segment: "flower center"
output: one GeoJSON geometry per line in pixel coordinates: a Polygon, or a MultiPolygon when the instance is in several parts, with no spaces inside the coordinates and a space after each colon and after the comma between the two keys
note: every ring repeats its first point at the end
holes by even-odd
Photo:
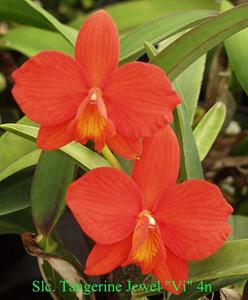
{"type": "Polygon", "coordinates": [[[92,88],[91,88],[88,94],[89,101],[93,103],[99,101],[103,100],[102,99],[102,93],[100,89],[96,87],[92,88]]]}
{"type": "Polygon", "coordinates": [[[156,221],[152,216],[150,212],[146,210],[144,210],[144,212],[143,210],[139,216],[139,218],[142,217],[147,217],[149,222],[150,227],[154,226],[156,225],[156,221]]]}
{"type": "Polygon", "coordinates": [[[103,99],[102,95],[102,91],[99,88],[95,87],[90,89],[88,95],[86,99],[86,105],[88,106],[92,105],[97,107],[95,107],[101,115],[105,118],[107,118],[107,113],[105,105],[103,99]]]}
{"type": "Polygon", "coordinates": [[[95,149],[100,152],[105,144],[105,139],[107,135],[114,135],[114,128],[110,123],[107,117],[107,112],[106,107],[104,103],[102,95],[102,92],[99,88],[95,87],[90,89],[87,96],[82,103],[79,108],[77,113],[76,126],[77,127],[76,134],[76,140],[83,144],[90,140],[94,141],[95,145],[95,149]]]}
{"type": "Polygon", "coordinates": [[[98,96],[96,92],[95,93],[94,91],[90,97],[90,101],[96,101],[97,100],[97,96],[98,96]]]}

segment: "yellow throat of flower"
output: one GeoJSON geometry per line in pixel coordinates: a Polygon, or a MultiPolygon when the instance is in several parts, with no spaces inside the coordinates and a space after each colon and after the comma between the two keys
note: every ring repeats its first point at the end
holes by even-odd
{"type": "Polygon", "coordinates": [[[77,115],[76,122],[76,140],[82,144],[86,144],[88,140],[94,141],[95,145],[95,149],[100,152],[105,144],[106,135],[115,130],[111,127],[107,118],[107,113],[105,105],[102,96],[102,92],[97,88],[93,88],[89,91],[88,95],[79,108],[77,115]]]}
{"type": "Polygon", "coordinates": [[[131,251],[128,259],[129,263],[133,263],[138,265],[141,269],[144,274],[147,274],[151,272],[156,264],[164,258],[165,254],[165,250],[158,225],[153,217],[149,211],[144,210],[139,216],[133,235],[133,242],[131,251]]]}

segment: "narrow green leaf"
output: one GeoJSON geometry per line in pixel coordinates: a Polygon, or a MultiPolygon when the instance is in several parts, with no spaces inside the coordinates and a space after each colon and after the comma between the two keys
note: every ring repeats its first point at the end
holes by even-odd
{"type": "Polygon", "coordinates": [[[25,168],[27,168],[36,165],[38,161],[40,156],[41,150],[37,149],[19,158],[14,162],[7,166],[7,167],[0,171],[0,181],[1,181],[19,171],[25,168]]]}
{"type": "Polygon", "coordinates": [[[175,118],[174,125],[179,141],[180,145],[181,156],[180,179],[183,180],[197,178],[203,178],[203,173],[198,151],[191,127],[192,122],[200,91],[201,83],[202,81],[205,63],[205,57],[202,57],[197,61],[187,68],[174,82],[174,86],[178,93],[181,97],[183,103],[177,108],[174,114],[175,118]]]}
{"type": "Polygon", "coordinates": [[[0,0],[0,16],[1,20],[23,24],[32,26],[48,30],[56,31],[60,33],[73,45],[75,41],[77,35],[77,31],[61,23],[55,18],[36,3],[30,0],[0,0]]]}
{"type": "Polygon", "coordinates": [[[244,240],[227,241],[225,245],[212,256],[203,261],[195,262],[190,264],[190,278],[195,281],[215,279],[219,278],[223,278],[231,276],[248,275],[248,271],[247,267],[248,263],[248,253],[247,249],[248,245],[248,239],[242,239],[244,240]]]}
{"type": "Polygon", "coordinates": [[[199,154],[201,162],[204,158],[205,158],[212,146],[223,125],[225,119],[226,113],[226,108],[224,104],[220,102],[217,102],[205,115],[194,130],[194,135],[199,154]]]}
{"type": "Polygon", "coordinates": [[[59,32],[70,44],[74,46],[76,39],[77,35],[77,31],[61,23],[54,17],[40,6],[34,2],[30,0],[24,0],[26,4],[30,6],[35,14],[39,14],[54,30],[59,32]]]}
{"type": "Polygon", "coordinates": [[[157,49],[149,42],[145,41],[144,44],[145,51],[149,59],[151,59],[155,56],[156,56],[157,53],[157,49]]]}
{"type": "Polygon", "coordinates": [[[230,237],[229,238],[230,240],[247,239],[248,239],[248,218],[247,216],[239,215],[232,215],[229,222],[232,228],[232,233],[230,237]]]}
{"type": "MultiPolygon", "coordinates": [[[[79,144],[75,142],[73,142],[59,149],[61,151],[73,158],[78,165],[82,168],[87,170],[92,169],[103,166],[110,166],[108,162],[104,158],[98,154],[92,151],[86,147],[79,144]]],[[[0,128],[26,138],[32,141],[35,141],[38,133],[38,128],[33,127],[31,126],[15,124],[4,124],[0,126],[0,128]]]]}
{"type": "Polygon", "coordinates": [[[34,222],[38,232],[46,236],[50,234],[53,230],[65,209],[65,195],[68,185],[73,181],[75,174],[75,164],[69,157],[58,151],[48,151],[42,153],[37,166],[36,169],[32,184],[31,193],[31,209],[34,222]]]}
{"type": "Polygon", "coordinates": [[[0,183],[0,216],[5,215],[22,210],[30,206],[29,199],[29,194],[32,177],[33,171],[28,169],[17,173],[6,179],[0,183]]]}
{"type": "Polygon", "coordinates": [[[174,127],[179,140],[181,155],[180,178],[180,180],[183,180],[197,178],[203,178],[202,166],[201,165],[197,148],[194,138],[188,115],[188,113],[184,96],[180,88],[175,80],[174,86],[178,93],[182,97],[182,102],[176,109],[174,113],[174,127]]]}
{"type": "MultiPolygon", "coordinates": [[[[231,66],[232,70],[234,71],[236,76],[247,95],[248,95],[248,81],[247,74],[248,64],[247,55],[248,33],[248,29],[244,29],[246,30],[241,31],[225,41],[224,43],[231,66]]],[[[234,6],[228,1],[222,1],[221,4],[221,9],[224,11],[231,9],[234,6]]]]}
{"type": "Polygon", "coordinates": [[[184,97],[185,102],[187,107],[188,115],[190,124],[192,124],[199,97],[203,78],[205,67],[206,59],[206,55],[204,55],[192,64],[179,75],[176,80],[177,81],[177,85],[180,86],[180,89],[184,97]]]}
{"type": "Polygon", "coordinates": [[[144,41],[147,41],[155,45],[161,41],[178,32],[192,27],[201,22],[205,19],[217,13],[216,12],[207,10],[191,10],[193,11],[182,12],[175,14],[165,16],[138,27],[124,35],[121,39],[121,63],[136,59],[141,56],[145,52],[144,45],[144,41]]]}
{"type": "MultiPolygon", "coordinates": [[[[4,169],[7,168],[14,163],[20,159],[20,158],[37,149],[36,144],[22,137],[16,135],[9,132],[5,132],[0,138],[0,172],[4,172],[4,169]]],[[[33,123],[25,117],[20,120],[19,120],[17,124],[26,125],[31,125],[35,124],[33,123]]]]}
{"type": "Polygon", "coordinates": [[[158,54],[151,62],[163,68],[168,75],[171,81],[172,81],[190,65],[204,54],[229,37],[247,27],[248,25],[248,4],[244,4],[236,7],[215,17],[210,18],[182,36],[173,43],[158,54]]]}
{"type": "Polygon", "coordinates": [[[0,234],[20,234],[24,232],[34,232],[34,227],[32,219],[31,212],[29,208],[25,209],[23,209],[19,211],[12,213],[6,215],[0,216],[0,234]]]}
{"type": "MultiPolygon", "coordinates": [[[[181,88],[180,83],[176,79],[174,82],[174,86],[180,96],[181,96],[182,102],[176,109],[174,113],[174,121],[173,125],[179,141],[181,154],[180,157],[180,180],[184,180],[196,178],[203,178],[203,173],[201,164],[199,158],[198,152],[191,127],[186,104],[186,100],[184,94],[188,95],[187,90],[191,88],[190,84],[182,92],[181,88]]],[[[153,56],[153,53],[150,54],[153,56]]]]}
{"type": "Polygon", "coordinates": [[[37,54],[42,51],[47,50],[55,50],[62,51],[70,55],[73,55],[74,50],[72,46],[58,33],[46,30],[36,28],[28,27],[20,28],[11,30],[7,34],[0,38],[0,48],[18,51],[29,57],[37,54]]]}
{"type": "MultiPolygon", "coordinates": [[[[23,138],[9,132],[5,132],[0,138],[0,181],[17,172],[28,167],[32,166],[36,164],[39,158],[39,154],[40,150],[36,147],[35,143],[23,138]]],[[[25,117],[19,120],[17,124],[34,125],[34,123],[29,120],[25,117]]]]}
{"type": "MultiPolygon", "coordinates": [[[[137,26],[154,18],[174,13],[185,10],[200,9],[219,10],[219,5],[217,2],[210,0],[182,0],[178,1],[164,0],[140,0],[138,1],[125,1],[104,7],[105,10],[112,15],[117,24],[119,31],[125,31],[129,29],[137,26]]],[[[81,25],[86,16],[80,16],[70,24],[76,28],[80,28],[81,25]]]]}
{"type": "Polygon", "coordinates": [[[23,0],[1,0],[0,3],[0,19],[4,21],[13,22],[32,26],[49,30],[53,30],[53,28],[51,24],[44,19],[42,15],[35,11],[23,0]]]}

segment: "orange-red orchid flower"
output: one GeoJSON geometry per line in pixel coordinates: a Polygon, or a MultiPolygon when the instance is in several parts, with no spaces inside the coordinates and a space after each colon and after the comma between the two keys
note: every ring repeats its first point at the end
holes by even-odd
{"type": "Polygon", "coordinates": [[[74,140],[84,145],[89,140],[94,141],[96,150],[100,152],[107,143],[115,152],[127,158],[133,159],[142,152],[141,137],[151,136],[160,128],[172,121],[172,111],[180,101],[163,71],[157,66],[140,62],[134,62],[118,67],[119,53],[119,44],[117,28],[111,17],[105,11],[98,11],[90,16],[83,25],[78,35],[75,47],[75,59],[58,51],[45,51],[31,58],[12,74],[15,82],[13,94],[22,111],[32,120],[41,125],[37,142],[39,147],[46,150],[56,149],[74,140]]]}
{"type": "Polygon", "coordinates": [[[231,232],[227,220],[232,211],[231,206],[227,203],[218,187],[203,180],[189,180],[176,185],[179,169],[179,148],[177,139],[168,125],[153,137],[145,139],[143,153],[139,161],[135,161],[131,178],[121,171],[111,168],[99,168],[91,171],[70,185],[67,194],[67,203],[82,229],[96,242],[87,260],[85,272],[90,275],[97,275],[107,273],[119,266],[130,264],[137,264],[144,274],[153,273],[165,288],[173,293],[181,293],[183,286],[179,282],[186,282],[188,275],[188,261],[203,259],[211,255],[221,247],[231,232]],[[167,283],[174,281],[178,289],[167,283]]]}

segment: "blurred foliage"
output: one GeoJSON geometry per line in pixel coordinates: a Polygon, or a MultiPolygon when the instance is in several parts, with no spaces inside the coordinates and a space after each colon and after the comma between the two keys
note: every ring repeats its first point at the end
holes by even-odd
{"type": "Polygon", "coordinates": [[[54,15],[60,20],[63,22],[67,22],[73,19],[78,15],[89,11],[93,9],[99,8],[106,5],[111,4],[115,2],[119,2],[121,1],[111,0],[41,0],[38,2],[42,3],[43,7],[54,15]]]}

